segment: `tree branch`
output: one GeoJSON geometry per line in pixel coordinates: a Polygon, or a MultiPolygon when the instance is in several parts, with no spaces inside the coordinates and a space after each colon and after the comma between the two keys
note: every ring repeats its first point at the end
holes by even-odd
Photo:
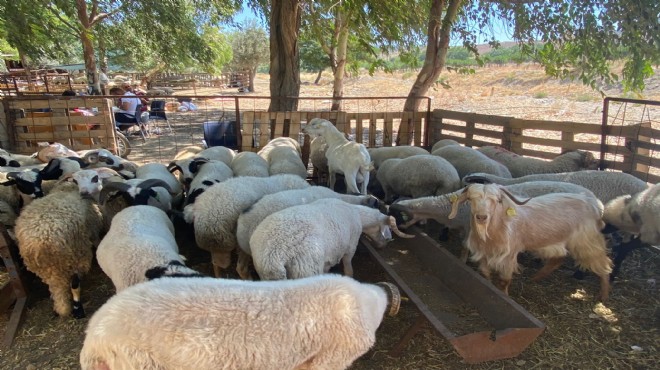
{"type": "Polygon", "coordinates": [[[57,10],[57,9],[53,8],[52,4],[48,3],[47,2],[46,7],[46,8],[51,11],[51,13],[57,17],[64,25],[68,27],[74,31],[76,35],[79,35],[80,31],[80,29],[71,24],[71,23],[62,17],[57,10]]]}

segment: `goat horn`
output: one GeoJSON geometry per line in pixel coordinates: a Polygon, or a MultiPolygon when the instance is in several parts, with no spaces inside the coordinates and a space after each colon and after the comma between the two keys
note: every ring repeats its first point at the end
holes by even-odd
{"type": "Polygon", "coordinates": [[[527,200],[523,201],[518,200],[516,197],[507,190],[506,189],[501,187],[500,190],[506,194],[515,204],[519,205],[523,205],[530,201],[533,198],[528,198],[527,200]]]}
{"type": "Polygon", "coordinates": [[[389,306],[390,306],[388,314],[390,316],[394,316],[398,313],[400,306],[401,300],[401,296],[398,287],[391,283],[387,282],[379,282],[374,285],[382,286],[388,294],[390,298],[389,306]]]}
{"type": "Polygon", "coordinates": [[[390,228],[394,233],[400,237],[405,238],[413,238],[416,236],[414,235],[404,233],[398,229],[395,218],[392,216],[388,216],[388,223],[390,228]]]}

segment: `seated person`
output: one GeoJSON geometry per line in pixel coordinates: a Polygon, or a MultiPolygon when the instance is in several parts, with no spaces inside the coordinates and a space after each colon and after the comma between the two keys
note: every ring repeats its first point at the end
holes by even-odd
{"type": "Polygon", "coordinates": [[[113,87],[110,91],[110,95],[121,95],[125,97],[119,99],[119,109],[115,111],[114,115],[116,124],[116,126],[121,127],[129,126],[135,124],[136,124],[135,112],[137,107],[140,103],[140,100],[131,92],[125,91],[121,88],[117,87],[113,87]]]}

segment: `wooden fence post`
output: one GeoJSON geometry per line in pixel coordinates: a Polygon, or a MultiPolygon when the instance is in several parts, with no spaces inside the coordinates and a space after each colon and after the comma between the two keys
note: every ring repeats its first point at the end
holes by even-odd
{"type": "Polygon", "coordinates": [[[473,132],[475,128],[475,122],[467,121],[466,122],[465,145],[469,147],[473,147],[473,138],[474,134],[473,132]]]}

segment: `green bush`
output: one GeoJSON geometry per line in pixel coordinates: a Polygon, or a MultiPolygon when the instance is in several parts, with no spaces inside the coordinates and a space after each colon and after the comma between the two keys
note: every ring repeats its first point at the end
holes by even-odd
{"type": "Polygon", "coordinates": [[[542,99],[548,97],[548,93],[543,91],[539,91],[534,94],[534,98],[538,99],[542,99]]]}

